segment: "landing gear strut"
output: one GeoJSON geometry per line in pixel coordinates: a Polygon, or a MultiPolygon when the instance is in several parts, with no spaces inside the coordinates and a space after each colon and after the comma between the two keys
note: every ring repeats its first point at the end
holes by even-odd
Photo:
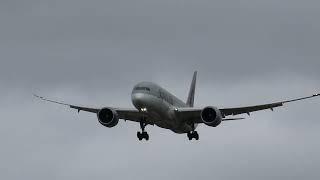
{"type": "Polygon", "coordinates": [[[144,139],[147,141],[149,140],[149,136],[147,132],[146,133],[145,128],[147,124],[143,118],[140,122],[140,127],[142,131],[141,132],[139,131],[137,132],[137,136],[140,142],[143,138],[144,139]]]}
{"type": "Polygon", "coordinates": [[[195,140],[199,140],[199,136],[197,132],[198,131],[190,131],[192,132],[188,132],[187,135],[187,136],[190,141],[194,138],[195,140]]]}

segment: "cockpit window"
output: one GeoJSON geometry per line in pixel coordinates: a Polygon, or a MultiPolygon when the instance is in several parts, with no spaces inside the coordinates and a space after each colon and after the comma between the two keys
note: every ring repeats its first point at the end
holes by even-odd
{"type": "Polygon", "coordinates": [[[150,91],[150,88],[146,87],[136,87],[135,90],[149,91],[150,91]]]}

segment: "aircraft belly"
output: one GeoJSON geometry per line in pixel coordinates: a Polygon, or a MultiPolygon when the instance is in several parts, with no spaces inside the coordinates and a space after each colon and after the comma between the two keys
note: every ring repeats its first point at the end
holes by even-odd
{"type": "Polygon", "coordinates": [[[149,114],[149,118],[150,117],[148,121],[151,122],[159,127],[167,129],[171,129],[175,127],[175,122],[173,118],[171,117],[170,116],[170,105],[165,102],[161,99],[156,97],[150,97],[148,100],[147,106],[149,114]]]}
{"type": "Polygon", "coordinates": [[[145,107],[147,108],[148,116],[147,121],[149,124],[153,124],[156,125],[161,128],[168,129],[169,129],[176,133],[186,133],[190,131],[190,127],[183,123],[183,125],[175,115],[174,111],[173,110],[173,106],[162,99],[156,96],[151,95],[147,94],[144,94],[144,98],[143,103],[140,104],[140,107],[139,106],[136,108],[140,108],[145,107]]]}
{"type": "Polygon", "coordinates": [[[157,108],[158,112],[153,112],[151,117],[156,117],[158,118],[154,118],[153,123],[159,127],[161,128],[168,129],[169,129],[176,133],[183,134],[181,133],[186,133],[191,131],[191,127],[186,124],[181,124],[181,123],[176,117],[171,114],[170,113],[170,108],[164,107],[162,108],[157,108]],[[159,109],[162,109],[162,111],[159,111],[159,109]]]}

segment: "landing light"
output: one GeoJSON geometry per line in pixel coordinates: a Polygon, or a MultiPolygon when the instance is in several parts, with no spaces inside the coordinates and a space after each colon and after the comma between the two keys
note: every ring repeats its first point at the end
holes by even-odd
{"type": "Polygon", "coordinates": [[[142,113],[143,112],[147,112],[147,108],[141,108],[142,113]]]}

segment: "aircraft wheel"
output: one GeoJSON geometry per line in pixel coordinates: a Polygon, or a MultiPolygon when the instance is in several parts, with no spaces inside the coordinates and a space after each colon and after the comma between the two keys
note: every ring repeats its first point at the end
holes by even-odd
{"type": "Polygon", "coordinates": [[[141,131],[137,132],[137,138],[141,141],[143,139],[145,139],[147,142],[149,140],[149,136],[147,132],[139,132],[141,131]]]}
{"type": "Polygon", "coordinates": [[[193,131],[195,132],[191,132],[187,133],[187,136],[190,141],[194,138],[195,140],[199,140],[199,136],[197,132],[198,131],[193,131]]]}
{"type": "Polygon", "coordinates": [[[197,131],[194,131],[193,135],[196,140],[199,140],[199,133],[198,135],[197,131]]]}
{"type": "Polygon", "coordinates": [[[193,138],[192,134],[193,133],[189,132],[187,134],[188,139],[191,141],[193,138]]]}
{"type": "Polygon", "coordinates": [[[143,135],[144,138],[147,142],[149,140],[149,136],[147,132],[144,132],[143,135]]]}
{"type": "Polygon", "coordinates": [[[140,142],[143,138],[143,134],[141,132],[137,132],[137,137],[139,140],[140,142]]]}

